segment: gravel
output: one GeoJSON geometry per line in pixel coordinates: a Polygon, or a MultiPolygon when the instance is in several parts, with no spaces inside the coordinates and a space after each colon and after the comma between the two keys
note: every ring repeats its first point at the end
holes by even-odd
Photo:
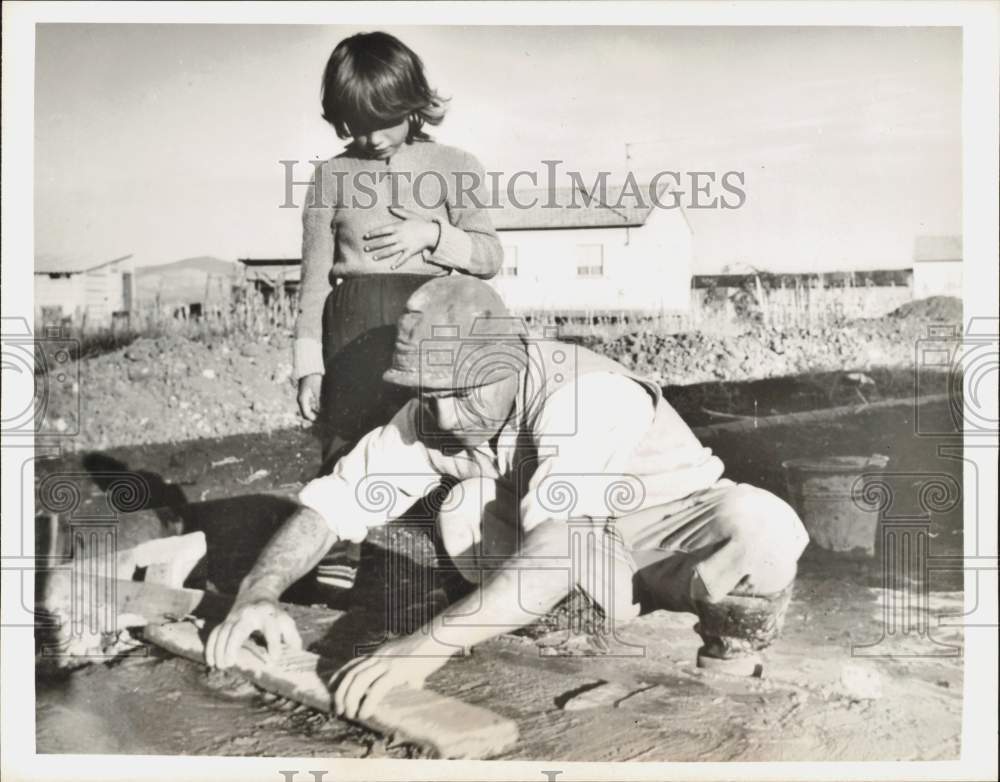
{"type": "Polygon", "coordinates": [[[888,317],[899,319],[919,319],[935,321],[944,321],[956,323],[961,323],[963,316],[963,308],[962,301],[956,297],[944,296],[934,296],[905,303],[891,313],[888,317]]]}
{"type": "Polygon", "coordinates": [[[68,374],[79,373],[79,382],[65,386],[51,384],[45,431],[80,432],[66,443],[73,450],[195,439],[267,431],[301,425],[292,379],[291,334],[278,333],[256,341],[243,337],[213,337],[209,342],[177,336],[138,339],[126,348],[77,361],[68,374]]]}
{"type": "Polygon", "coordinates": [[[777,329],[753,325],[741,334],[721,336],[699,332],[668,334],[633,332],[616,338],[584,337],[579,344],[617,359],[626,366],[667,385],[684,385],[714,381],[744,381],[770,377],[791,376],[812,372],[838,370],[861,371],[878,366],[907,366],[913,364],[916,340],[926,336],[927,321],[921,318],[889,318],[860,320],[841,325],[809,329],[777,329]]]}

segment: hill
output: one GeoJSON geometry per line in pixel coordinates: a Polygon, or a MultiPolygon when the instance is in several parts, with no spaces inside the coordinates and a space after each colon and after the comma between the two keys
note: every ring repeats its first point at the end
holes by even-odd
{"type": "Polygon", "coordinates": [[[235,262],[209,256],[198,256],[156,266],[140,267],[136,268],[136,286],[137,298],[140,303],[152,303],[159,300],[161,306],[175,306],[207,301],[228,296],[229,289],[240,277],[240,266],[235,262]]]}

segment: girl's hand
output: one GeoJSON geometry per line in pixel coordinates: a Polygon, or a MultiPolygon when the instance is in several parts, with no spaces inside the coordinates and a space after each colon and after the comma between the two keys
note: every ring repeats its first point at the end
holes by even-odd
{"type": "Polygon", "coordinates": [[[300,378],[298,384],[298,394],[297,399],[301,415],[308,421],[315,421],[320,408],[320,398],[323,374],[310,374],[300,378]]]}
{"type": "Polygon", "coordinates": [[[433,221],[427,220],[407,209],[392,207],[388,211],[401,220],[372,230],[362,237],[368,243],[362,248],[375,261],[392,260],[392,270],[398,269],[412,257],[436,246],[440,235],[440,225],[433,221]]]}

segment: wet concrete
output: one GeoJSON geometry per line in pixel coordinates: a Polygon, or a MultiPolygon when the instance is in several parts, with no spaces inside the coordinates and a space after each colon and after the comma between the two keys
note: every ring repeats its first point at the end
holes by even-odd
{"type": "MultiPolygon", "coordinates": [[[[961,722],[962,658],[861,659],[851,656],[852,645],[877,641],[882,630],[879,590],[805,574],[801,579],[784,638],[768,655],[764,679],[737,679],[703,672],[693,664],[698,643],[692,615],[659,613],[640,618],[621,632],[606,655],[550,656],[531,638],[506,636],[477,648],[470,657],[454,661],[432,677],[427,686],[517,720],[523,740],[504,758],[586,760],[938,759],[957,756],[961,722]],[[560,708],[579,688],[601,682],[619,683],[626,694],[614,703],[583,712],[560,708]],[[861,698],[844,680],[845,666],[862,666],[878,679],[881,691],[876,699],[861,698]]],[[[343,756],[411,756],[412,748],[389,748],[384,740],[351,725],[283,703],[192,664],[153,653],[109,665],[93,665],[60,682],[38,684],[38,751],[189,754],[343,756]]],[[[345,657],[345,636],[360,637],[340,620],[323,627],[298,618],[312,649],[345,657]]],[[[961,593],[938,593],[932,610],[939,613],[960,609],[961,593]]],[[[960,631],[938,631],[939,640],[961,644],[960,631]]]]}
{"type": "MultiPolygon", "coordinates": [[[[953,615],[962,611],[961,574],[944,575],[927,584],[892,581],[887,592],[879,561],[829,554],[810,548],[803,559],[783,638],[769,651],[762,679],[737,679],[704,672],[694,666],[697,645],[693,615],[656,612],[629,624],[597,655],[593,645],[548,635],[503,636],[448,664],[427,682],[435,690],[484,706],[517,721],[523,741],[504,757],[579,760],[785,760],[945,759],[959,756],[962,702],[962,634],[953,615]],[[929,633],[885,636],[887,614],[907,590],[928,587],[922,616],[929,633]],[[571,711],[561,708],[575,693],[603,682],[617,683],[626,695],[593,709],[571,711]]],[[[59,680],[38,679],[37,751],[187,754],[335,756],[407,756],[415,753],[351,725],[287,705],[184,661],[148,654],[91,666],[59,680]]],[[[729,465],[729,475],[786,494],[780,460],[809,455],[885,453],[894,459],[898,509],[920,509],[919,478],[933,473],[961,478],[960,461],[939,455],[940,439],[915,437],[911,409],[877,411],[803,430],[793,427],[721,437],[710,443],[729,465]]],[[[305,612],[298,620],[310,647],[345,660],[362,644],[376,642],[421,621],[433,607],[418,600],[436,585],[423,569],[411,567],[414,552],[430,555],[429,543],[410,540],[394,543],[408,554],[390,563],[381,547],[367,546],[359,587],[339,606],[348,612],[305,612]],[[388,600],[404,591],[418,608],[386,613],[388,600]]],[[[234,489],[232,468],[243,478],[262,468],[270,472],[252,488],[266,490],[303,478],[304,433],[286,433],[263,444],[248,440],[116,450],[114,457],[128,466],[158,474],[166,484],[185,482],[189,499],[234,489]],[[214,468],[210,465],[238,452],[240,462],[214,468]],[[177,453],[199,454],[198,459],[177,459],[177,453]]],[[[281,514],[276,510],[258,525],[241,514],[224,535],[210,536],[208,576],[216,586],[233,585],[281,514]]],[[[942,555],[962,551],[961,505],[930,514],[931,554],[942,555]]],[[[947,405],[934,413],[940,428],[947,426],[947,405]]],[[[316,597],[304,584],[297,598],[306,602],[316,597]]],[[[67,460],[49,463],[49,469],[70,469],[67,460]]]]}

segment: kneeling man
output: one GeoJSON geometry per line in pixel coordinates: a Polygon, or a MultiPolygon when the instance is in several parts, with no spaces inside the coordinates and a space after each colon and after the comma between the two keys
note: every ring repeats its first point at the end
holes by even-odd
{"type": "Polygon", "coordinates": [[[794,511],[781,499],[761,489],[723,479],[723,464],[696,437],[662,396],[658,385],[589,350],[558,342],[528,339],[492,287],[473,277],[451,276],[428,281],[411,296],[400,322],[392,365],[384,379],[418,391],[388,424],[367,434],[330,474],[306,484],[300,495],[301,507],[276,534],[243,582],[231,614],[210,635],[205,652],[210,665],[227,668],[251,633],[262,634],[272,655],[301,643],[293,621],[277,604],[282,592],[311,570],[337,540],[362,541],[370,528],[393,520],[446,479],[451,487],[438,515],[440,540],[474,590],[412,634],[386,643],[374,655],[353,659],[333,678],[335,708],[344,717],[366,719],[387,691],[398,685],[419,686],[452,656],[490,638],[533,622],[579,586],[616,622],[628,621],[642,610],[663,609],[696,613],[702,642],[697,664],[749,672],[756,666],[756,653],[777,638],[807,535],[794,511]]]}

